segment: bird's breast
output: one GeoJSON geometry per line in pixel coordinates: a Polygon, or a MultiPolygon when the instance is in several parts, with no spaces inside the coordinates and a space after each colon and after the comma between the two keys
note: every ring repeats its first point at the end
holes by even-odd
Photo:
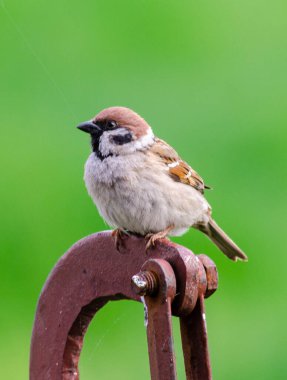
{"type": "Polygon", "coordinates": [[[85,182],[92,183],[90,184],[100,183],[104,185],[112,186],[122,180],[124,180],[132,185],[135,178],[139,176],[142,171],[143,171],[146,164],[146,158],[144,153],[140,152],[136,154],[129,155],[123,156],[110,156],[102,160],[97,157],[93,152],[88,159],[85,166],[85,182]]]}

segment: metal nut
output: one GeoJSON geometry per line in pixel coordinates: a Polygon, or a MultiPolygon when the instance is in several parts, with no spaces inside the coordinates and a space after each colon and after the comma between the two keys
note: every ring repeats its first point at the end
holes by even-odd
{"type": "Polygon", "coordinates": [[[131,281],[132,287],[135,293],[142,296],[145,295],[154,295],[158,288],[158,282],[156,276],[153,272],[147,271],[142,271],[132,277],[131,281]]]}
{"type": "Polygon", "coordinates": [[[207,256],[203,254],[198,255],[198,257],[203,265],[206,273],[207,285],[205,296],[205,298],[207,298],[213,294],[216,291],[218,287],[218,274],[216,266],[212,260],[207,256]]]}

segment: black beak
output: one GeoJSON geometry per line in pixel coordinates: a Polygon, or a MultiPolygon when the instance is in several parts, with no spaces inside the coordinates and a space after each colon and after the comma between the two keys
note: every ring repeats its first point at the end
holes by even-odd
{"type": "Polygon", "coordinates": [[[92,134],[95,134],[103,131],[101,129],[98,125],[91,121],[86,121],[77,126],[77,128],[84,132],[92,134]]]}

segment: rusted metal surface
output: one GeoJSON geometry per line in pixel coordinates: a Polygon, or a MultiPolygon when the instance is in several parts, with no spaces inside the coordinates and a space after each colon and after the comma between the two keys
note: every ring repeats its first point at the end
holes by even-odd
{"type": "Polygon", "coordinates": [[[205,293],[204,291],[205,297],[206,298],[207,298],[211,295],[217,290],[218,284],[218,274],[216,266],[212,260],[207,256],[203,254],[201,254],[197,256],[203,265],[206,275],[206,279],[207,287],[205,293]]]}
{"type": "Polygon", "coordinates": [[[209,354],[208,350],[207,337],[206,322],[204,302],[204,296],[202,293],[198,299],[195,307],[191,314],[180,318],[180,325],[183,351],[184,357],[186,376],[187,380],[212,380],[209,354]]]}
{"type": "MultiPolygon", "coordinates": [[[[206,328],[204,298],[216,290],[218,278],[216,268],[211,259],[204,255],[196,256],[190,253],[188,260],[182,260],[185,266],[186,280],[186,285],[183,289],[186,291],[175,306],[174,311],[180,318],[181,333],[186,375],[186,380],[212,380],[211,371],[207,340],[207,332],[206,328]]],[[[151,323],[147,332],[150,357],[151,378],[158,380],[176,379],[175,360],[173,349],[173,345],[171,325],[171,312],[167,310],[173,297],[169,299],[165,297],[166,282],[176,276],[171,272],[166,272],[165,278],[159,276],[158,271],[149,264],[154,260],[149,260],[143,266],[143,271],[138,274],[152,274],[153,281],[148,281],[146,291],[145,302],[147,306],[148,314],[148,321],[153,320],[154,316],[157,320],[159,312],[163,321],[157,324],[151,323]],[[168,350],[162,348],[167,346],[161,342],[169,342],[168,350]],[[159,289],[158,294],[154,294],[154,289],[159,289]],[[155,278],[157,278],[157,283],[155,284],[155,278]]]]}
{"type": "Polygon", "coordinates": [[[142,269],[155,274],[158,282],[157,291],[153,296],[145,296],[144,301],[147,311],[146,322],[148,345],[151,379],[156,380],[175,380],[176,376],[175,357],[173,343],[171,305],[176,293],[176,279],[171,265],[166,261],[162,259],[152,259],[145,262],[142,269]]]}
{"type": "Polygon", "coordinates": [[[186,380],[211,380],[212,378],[209,353],[208,348],[206,318],[204,300],[215,292],[218,286],[218,276],[217,269],[213,261],[207,256],[203,254],[197,256],[201,264],[198,271],[199,280],[198,283],[198,296],[195,307],[189,315],[180,315],[180,325],[186,375],[186,380]]]}
{"type": "MultiPolygon", "coordinates": [[[[146,242],[143,238],[132,236],[125,238],[119,252],[115,247],[111,231],[107,231],[88,236],[77,243],[60,259],[51,273],[42,291],[38,304],[32,336],[30,363],[30,380],[79,380],[78,364],[85,334],[91,320],[98,310],[110,300],[128,299],[140,301],[140,296],[131,285],[132,277],[142,271],[155,273],[157,283],[153,294],[143,296],[148,309],[148,325],[147,329],[152,379],[169,380],[176,378],[171,326],[171,308],[173,314],[181,317],[181,328],[189,330],[184,334],[187,339],[195,339],[197,327],[202,323],[191,310],[197,311],[198,299],[202,299],[202,306],[204,293],[216,288],[216,282],[208,284],[207,274],[212,263],[203,262],[184,247],[177,245],[166,240],[162,240],[146,253],[145,247],[146,242]],[[163,377],[159,377],[163,368],[162,363],[169,358],[170,367],[163,377]],[[188,323],[192,323],[191,331],[188,323]]],[[[185,340],[183,348],[187,347],[185,364],[188,372],[188,361],[193,359],[192,349],[185,340]]],[[[211,377],[193,377],[197,379],[207,379],[211,377]]]]}

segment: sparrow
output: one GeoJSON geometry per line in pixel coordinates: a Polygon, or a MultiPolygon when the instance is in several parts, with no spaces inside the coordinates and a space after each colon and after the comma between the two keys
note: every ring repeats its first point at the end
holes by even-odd
{"type": "Polygon", "coordinates": [[[149,124],[139,115],[131,109],[123,107],[111,107],[103,110],[92,119],[80,124],[77,128],[90,134],[92,150],[85,165],[84,178],[87,190],[104,220],[115,229],[113,233],[117,243],[125,233],[133,233],[147,237],[147,249],[155,245],[157,240],[168,236],[180,236],[192,227],[198,229],[210,238],[213,243],[231,260],[247,260],[247,256],[243,252],[214,221],[211,216],[211,208],[204,196],[204,190],[208,188],[198,173],[182,159],[173,148],[164,141],[155,136],[149,124]]]}

